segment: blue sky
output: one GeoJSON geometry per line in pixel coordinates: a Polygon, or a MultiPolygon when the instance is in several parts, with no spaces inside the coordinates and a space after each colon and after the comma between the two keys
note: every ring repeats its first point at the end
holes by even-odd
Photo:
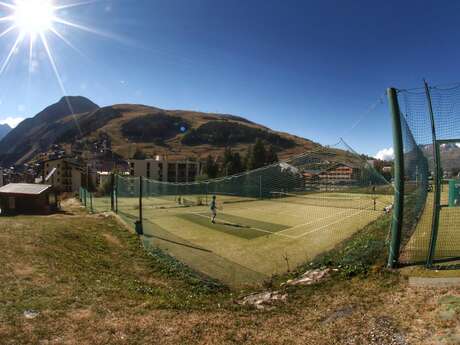
{"type": "MultiPolygon", "coordinates": [[[[96,2],[84,6],[69,8],[58,13],[60,17],[99,30],[97,34],[58,24],[54,25],[81,53],[74,50],[52,33],[46,34],[67,94],[85,96],[102,106],[118,103],[140,103],[171,109],[186,109],[237,114],[275,129],[292,133],[326,144],[336,143],[340,135],[358,151],[370,154],[391,146],[391,130],[387,104],[379,101],[388,86],[403,88],[421,86],[422,78],[427,78],[433,85],[459,81],[460,33],[458,28],[460,1],[366,1],[320,0],[113,0],[96,2]]],[[[63,95],[43,48],[37,44],[30,73],[27,43],[15,50],[11,62],[0,78],[0,123],[9,118],[25,118],[33,115],[63,95]]],[[[17,35],[15,30],[0,39],[0,59],[6,57],[17,35]]],[[[1,15],[7,15],[7,9],[0,7],[1,15]]],[[[72,1],[54,1],[64,5],[72,1]]]]}

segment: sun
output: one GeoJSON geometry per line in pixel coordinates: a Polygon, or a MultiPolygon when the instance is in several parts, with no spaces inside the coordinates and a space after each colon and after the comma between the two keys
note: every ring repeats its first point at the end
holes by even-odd
{"type": "Polygon", "coordinates": [[[36,36],[50,30],[55,19],[55,8],[51,0],[18,0],[16,3],[13,15],[13,21],[14,23],[22,33],[27,34],[32,36],[36,36]]]}
{"type": "MultiPolygon", "coordinates": [[[[61,31],[63,27],[71,28],[89,33],[103,36],[111,38],[113,36],[66,19],[71,13],[73,8],[92,4],[103,0],[72,0],[44,0],[0,0],[0,38],[10,35],[16,31],[17,34],[6,56],[0,64],[0,78],[7,69],[12,59],[24,44],[28,41],[29,69],[29,74],[32,73],[33,67],[37,62],[37,56],[40,55],[34,52],[38,49],[36,42],[41,43],[42,52],[47,56],[58,82],[62,92],[66,96],[66,91],[55,61],[50,44],[49,36],[55,36],[76,52],[81,53],[61,31]],[[65,13],[65,18],[59,15],[65,13]]],[[[1,46],[5,45],[2,41],[1,46]]]]}

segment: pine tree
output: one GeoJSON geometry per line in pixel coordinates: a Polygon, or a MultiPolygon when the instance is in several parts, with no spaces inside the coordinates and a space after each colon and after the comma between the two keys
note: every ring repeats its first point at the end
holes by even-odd
{"type": "Polygon", "coordinates": [[[264,166],[266,163],[266,151],[265,146],[262,140],[258,139],[257,139],[252,149],[251,155],[249,161],[249,169],[252,170],[257,169],[264,166]]]}
{"type": "Polygon", "coordinates": [[[133,159],[138,160],[143,160],[147,158],[146,154],[141,150],[142,149],[137,148],[133,156],[133,159]]]}
{"type": "Polygon", "coordinates": [[[246,154],[243,159],[243,166],[245,170],[251,170],[251,162],[252,150],[252,146],[248,146],[248,148],[246,154]]]}
{"type": "Polygon", "coordinates": [[[222,175],[225,176],[232,175],[232,171],[233,155],[231,148],[227,147],[224,152],[223,164],[222,169],[222,175]]]}
{"type": "Polygon", "coordinates": [[[208,155],[203,171],[205,175],[206,175],[210,178],[216,178],[219,172],[218,164],[216,162],[214,158],[210,155],[208,155]]]}
{"type": "Polygon", "coordinates": [[[266,156],[266,163],[269,165],[276,163],[279,161],[277,154],[273,146],[274,145],[270,145],[267,151],[266,156]]]}
{"type": "Polygon", "coordinates": [[[232,174],[237,174],[243,172],[245,169],[240,154],[237,152],[236,151],[233,155],[232,168],[232,174]]]}

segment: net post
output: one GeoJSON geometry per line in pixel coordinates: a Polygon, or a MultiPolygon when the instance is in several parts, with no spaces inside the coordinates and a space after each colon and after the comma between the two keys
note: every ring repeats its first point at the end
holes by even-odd
{"type": "Polygon", "coordinates": [[[111,203],[111,211],[114,211],[115,208],[114,203],[115,203],[114,196],[115,179],[114,176],[115,176],[113,172],[111,175],[111,189],[110,193],[111,203]]]}
{"type": "Polygon", "coordinates": [[[432,267],[433,262],[435,254],[437,237],[438,235],[440,212],[441,190],[441,167],[439,146],[437,141],[435,120],[434,115],[430,90],[427,82],[424,80],[425,93],[427,98],[428,108],[431,124],[432,135],[433,145],[433,151],[435,163],[435,167],[434,172],[435,174],[434,179],[435,183],[434,196],[433,214],[432,221],[432,230],[430,242],[429,253],[426,263],[427,267],[432,267]]]}
{"type": "Polygon", "coordinates": [[[399,104],[397,96],[397,91],[394,87],[387,90],[387,95],[389,102],[392,118],[393,136],[394,156],[394,187],[395,191],[394,200],[394,205],[391,228],[391,239],[389,253],[388,265],[390,268],[394,268],[398,265],[401,239],[404,205],[404,158],[402,132],[400,115],[401,116],[399,104]]]}
{"type": "Polygon", "coordinates": [[[143,193],[143,179],[141,175],[139,178],[139,218],[140,228],[143,229],[143,207],[142,203],[143,193]]]}
{"type": "Polygon", "coordinates": [[[115,183],[114,191],[115,195],[114,202],[115,200],[115,213],[118,214],[118,175],[117,173],[114,177],[115,181],[114,183],[115,183]]]}
{"type": "Polygon", "coordinates": [[[262,193],[262,175],[260,175],[259,178],[259,197],[262,201],[263,198],[262,193]]]}

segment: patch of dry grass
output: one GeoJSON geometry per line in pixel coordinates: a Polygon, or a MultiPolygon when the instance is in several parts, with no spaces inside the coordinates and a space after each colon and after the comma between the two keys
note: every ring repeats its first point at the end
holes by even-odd
{"type": "Polygon", "coordinates": [[[339,275],[316,286],[288,288],[288,302],[271,311],[257,311],[237,306],[233,300],[239,297],[228,292],[216,292],[198,289],[195,285],[166,274],[164,264],[145,254],[135,236],[124,230],[114,219],[85,214],[73,205],[69,211],[73,214],[45,217],[20,217],[0,219],[0,343],[5,344],[310,344],[314,345],[353,344],[428,344],[432,341],[443,341],[439,336],[456,327],[456,319],[443,320],[438,317],[441,309],[440,297],[459,294],[457,289],[434,290],[408,289],[404,279],[395,274],[382,271],[371,273],[365,278],[344,279],[339,275]],[[30,309],[40,311],[40,316],[31,320],[24,318],[23,312],[30,309]]]}

